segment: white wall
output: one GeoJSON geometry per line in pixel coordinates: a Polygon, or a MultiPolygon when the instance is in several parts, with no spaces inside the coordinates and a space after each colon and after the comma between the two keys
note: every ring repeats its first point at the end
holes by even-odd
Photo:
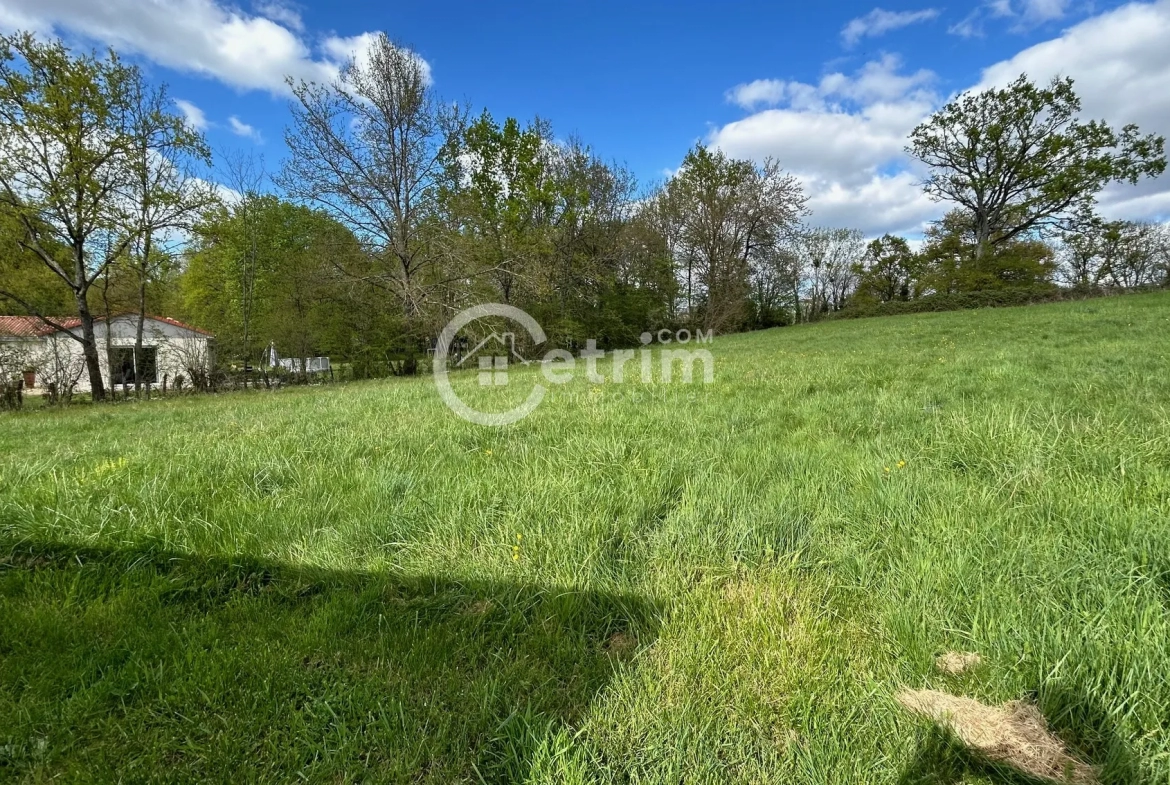
{"type": "MultiPolygon", "coordinates": [[[[143,346],[156,348],[157,385],[161,385],[165,373],[173,381],[176,375],[189,376],[188,364],[197,363],[206,368],[210,365],[212,347],[208,337],[200,333],[147,317],[144,327],[143,346]]],[[[80,342],[61,334],[41,339],[41,363],[43,370],[38,375],[37,388],[43,389],[54,375],[61,381],[70,381],[80,368],[80,375],[74,388],[75,392],[88,392],[90,388],[88,374],[84,369],[84,358],[80,342]]],[[[107,328],[111,348],[132,348],[135,343],[137,316],[122,316],[113,318],[108,327],[104,321],[96,322],[94,327],[100,365],[106,386],[110,388],[110,375],[107,350],[107,328]]],[[[72,331],[76,335],[82,334],[79,326],[72,331]]]]}

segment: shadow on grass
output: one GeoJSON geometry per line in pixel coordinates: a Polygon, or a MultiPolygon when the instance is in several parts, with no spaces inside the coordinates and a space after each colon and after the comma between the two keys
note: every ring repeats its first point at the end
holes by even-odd
{"type": "Polygon", "coordinates": [[[655,608],[634,597],[512,584],[299,569],[294,567],[153,552],[80,549],[60,545],[0,543],[0,779],[268,781],[511,782],[523,780],[535,755],[569,731],[625,658],[655,637],[655,608]]]}
{"type": "Polygon", "coordinates": [[[899,778],[899,785],[958,785],[972,781],[971,777],[979,777],[975,781],[998,785],[1043,785],[1048,782],[1024,775],[1006,767],[989,762],[972,753],[950,733],[935,727],[927,731],[919,745],[915,758],[899,778]]]}
{"type": "MultiPolygon", "coordinates": [[[[1051,728],[1066,744],[1075,757],[1099,767],[1101,785],[1136,785],[1143,782],[1136,757],[1118,733],[1103,707],[1084,693],[1061,686],[1047,686],[1034,697],[1051,728]]],[[[955,785],[972,781],[991,783],[995,785],[1043,785],[1050,782],[1025,775],[1009,767],[993,763],[973,753],[951,734],[933,726],[919,744],[916,756],[899,779],[899,785],[955,785]]]]}

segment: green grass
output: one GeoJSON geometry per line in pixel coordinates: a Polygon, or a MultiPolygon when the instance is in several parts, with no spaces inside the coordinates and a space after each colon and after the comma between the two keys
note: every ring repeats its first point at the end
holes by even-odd
{"type": "MultiPolygon", "coordinates": [[[[1168,782],[1170,770],[1170,294],[822,324],[715,339],[715,384],[557,386],[533,416],[502,430],[471,426],[447,411],[428,379],[223,395],[0,416],[0,779],[19,781],[212,781],[634,783],[1017,783],[1010,773],[985,766],[897,707],[892,696],[900,686],[940,688],[992,702],[1030,697],[1076,750],[1104,768],[1105,782],[1168,782]],[[961,677],[936,674],[932,658],[949,648],[981,652],[985,665],[961,677]]],[[[490,396],[467,374],[456,383],[469,398],[490,396]]]]}

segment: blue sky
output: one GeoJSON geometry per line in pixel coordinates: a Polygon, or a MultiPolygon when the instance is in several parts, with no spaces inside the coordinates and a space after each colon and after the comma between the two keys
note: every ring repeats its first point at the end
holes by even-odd
{"type": "MultiPolygon", "coordinates": [[[[825,6],[810,4],[617,2],[492,4],[480,2],[366,3],[272,0],[0,0],[0,28],[27,27],[85,45],[112,45],[144,65],[153,78],[163,81],[217,149],[249,147],[263,153],[271,169],[285,156],[282,134],[288,115],[283,73],[326,80],[346,54],[362,48],[365,34],[382,30],[426,59],[439,94],[505,116],[547,118],[561,137],[576,133],[605,157],[626,163],[646,185],[665,176],[694,143],[715,145],[739,157],[776,157],[806,185],[815,223],[914,233],[941,211],[914,186],[919,174],[900,152],[906,133],[948,97],[964,89],[1006,81],[1024,70],[1041,79],[1060,73],[1075,77],[1088,114],[1170,135],[1170,46],[1170,0],[1152,3],[1079,3],[1066,0],[997,0],[953,6],[927,2],[854,2],[825,6]]],[[[1130,218],[1170,219],[1170,181],[1164,178],[1136,189],[1111,189],[1103,200],[1105,212],[1130,218]]]]}

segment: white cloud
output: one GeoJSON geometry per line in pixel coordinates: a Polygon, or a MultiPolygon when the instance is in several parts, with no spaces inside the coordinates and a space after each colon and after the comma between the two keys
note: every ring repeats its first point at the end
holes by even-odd
{"type": "Polygon", "coordinates": [[[914,233],[922,230],[927,222],[937,217],[940,211],[938,205],[930,200],[921,189],[919,176],[906,170],[892,175],[874,174],[865,182],[851,187],[830,179],[806,181],[806,190],[810,195],[808,206],[812,213],[812,220],[818,225],[861,229],[868,236],[877,236],[887,232],[902,233],[914,233]]]}
{"type": "Polygon", "coordinates": [[[727,92],[726,96],[729,101],[749,110],[762,105],[775,106],[783,103],[796,110],[823,110],[842,102],[863,105],[911,96],[916,98],[929,97],[929,87],[937,77],[933,72],[923,69],[911,74],[900,74],[901,60],[897,55],[886,54],[879,59],[868,62],[852,76],[837,72],[827,74],[815,85],[800,82],[771,79],[764,79],[738,85],[727,92]]]}
{"type": "Polygon", "coordinates": [[[234,115],[229,118],[229,125],[232,132],[238,136],[244,137],[250,139],[255,142],[262,144],[263,140],[259,131],[254,127],[241,121],[234,115]]]}
{"type": "MultiPolygon", "coordinates": [[[[1032,46],[1009,59],[985,69],[977,89],[1006,84],[1024,72],[1034,81],[1046,82],[1056,75],[1074,78],[1074,88],[1082,102],[1082,117],[1105,120],[1115,127],[1136,122],[1143,132],[1170,136],[1170,66],[1170,0],[1149,4],[1134,3],[1079,23],[1057,38],[1032,46]]],[[[1116,217],[1139,218],[1170,217],[1170,178],[1164,175],[1156,180],[1144,182],[1137,188],[1126,185],[1111,186],[1101,197],[1103,211],[1116,217]]]]}
{"type": "Polygon", "coordinates": [[[0,31],[8,31],[27,30],[33,32],[44,32],[44,24],[36,18],[19,12],[15,8],[10,8],[0,2],[0,31]]]}
{"type": "Polygon", "coordinates": [[[1052,20],[1063,18],[1068,10],[1068,0],[1025,0],[1022,4],[1021,14],[1025,20],[1037,23],[1052,20]]]}
{"type": "Polygon", "coordinates": [[[939,211],[918,187],[919,175],[907,171],[903,150],[908,132],[937,106],[938,98],[931,88],[936,76],[927,69],[903,74],[900,59],[891,54],[867,63],[852,75],[830,73],[814,84],[766,79],[729,90],[728,98],[749,109],[764,102],[778,107],[762,110],[715,130],[707,142],[735,157],[759,160],[772,156],[801,180],[813,212],[812,220],[822,225],[855,227],[874,234],[895,230],[916,231],[939,211]]]}
{"type": "Polygon", "coordinates": [[[726,97],[728,101],[750,110],[759,105],[775,105],[781,102],[785,96],[786,83],[782,80],[768,79],[759,79],[752,82],[738,85],[727,92],[726,97]]]}
{"type": "Polygon", "coordinates": [[[850,20],[841,31],[842,42],[849,48],[865,37],[876,37],[897,29],[936,18],[939,12],[932,8],[915,11],[894,12],[879,8],[875,8],[866,15],[850,20]]]}
{"type": "Polygon", "coordinates": [[[298,11],[279,2],[259,2],[256,7],[259,14],[273,21],[298,32],[303,32],[305,28],[301,15],[298,11]]]}
{"type": "MultiPolygon", "coordinates": [[[[868,233],[914,232],[943,213],[947,206],[929,201],[919,186],[922,173],[903,151],[910,131],[940,105],[942,98],[933,92],[934,76],[930,71],[904,72],[897,58],[888,56],[870,62],[853,74],[830,73],[815,84],[762,79],[733,88],[727,98],[754,113],[712,131],[706,142],[732,155],[757,160],[773,157],[798,176],[810,198],[811,220],[822,225],[857,227],[868,233]]],[[[1170,46],[1170,0],[1153,3],[1135,3],[1078,23],[1056,38],[1025,49],[1013,57],[986,68],[974,90],[1006,84],[1025,72],[1034,81],[1045,82],[1055,75],[1072,76],[1086,117],[1103,119],[1115,126],[1136,122],[1144,132],[1170,136],[1170,46]]],[[[1109,218],[1170,220],[1170,174],[1132,186],[1114,183],[1100,195],[1101,212],[1109,218]]]]}
{"type": "Polygon", "coordinates": [[[337,75],[345,43],[371,39],[369,33],[351,38],[329,37],[317,48],[301,33],[299,16],[283,5],[261,4],[261,11],[273,17],[250,15],[233,6],[220,4],[215,0],[0,0],[0,25],[25,27],[41,31],[67,32],[143,56],[160,65],[185,72],[201,74],[242,90],[258,89],[281,95],[287,94],[286,76],[320,82],[331,80],[337,75]]]}
{"type": "MultiPolygon", "coordinates": [[[[369,53],[377,38],[378,33],[364,33],[357,36],[349,37],[339,37],[333,36],[325,39],[321,47],[323,52],[338,64],[345,64],[352,58],[360,68],[369,64],[369,53]]],[[[422,69],[424,81],[428,84],[433,83],[431,66],[427,61],[412,51],[412,56],[422,69]]]]}
{"type": "Polygon", "coordinates": [[[184,114],[186,124],[192,129],[196,131],[204,131],[209,127],[209,123],[203,110],[191,102],[181,99],[175,99],[174,102],[179,109],[184,114]]]}
{"type": "Polygon", "coordinates": [[[1015,32],[1022,32],[1041,24],[1063,18],[1068,13],[1069,0],[987,0],[983,4],[977,7],[959,22],[948,27],[948,32],[963,37],[977,37],[983,35],[985,21],[989,18],[1008,18],[1016,20],[1011,29],[1015,32]]]}

